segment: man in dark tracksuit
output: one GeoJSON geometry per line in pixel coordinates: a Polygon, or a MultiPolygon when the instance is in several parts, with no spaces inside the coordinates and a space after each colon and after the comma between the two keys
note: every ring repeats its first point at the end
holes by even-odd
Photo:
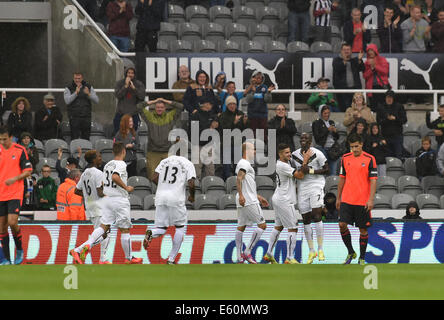
{"type": "Polygon", "coordinates": [[[135,9],[135,12],[138,17],[137,30],[135,44],[135,52],[144,52],[147,44],[150,52],[157,52],[158,32],[160,29],[160,21],[161,23],[164,7],[165,5],[163,0],[139,0],[135,9]]]}

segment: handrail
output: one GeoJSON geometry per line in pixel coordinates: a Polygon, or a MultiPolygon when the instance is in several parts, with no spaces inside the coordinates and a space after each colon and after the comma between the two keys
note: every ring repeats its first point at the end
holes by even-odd
{"type": "Polygon", "coordinates": [[[96,30],[103,38],[108,44],[114,52],[115,53],[120,56],[125,57],[134,57],[137,55],[133,52],[129,53],[123,52],[120,51],[109,38],[98,26],[96,23],[83,8],[78,2],[77,0],[72,0],[73,3],[76,7],[85,17],[90,25],[94,27],[96,30]]]}

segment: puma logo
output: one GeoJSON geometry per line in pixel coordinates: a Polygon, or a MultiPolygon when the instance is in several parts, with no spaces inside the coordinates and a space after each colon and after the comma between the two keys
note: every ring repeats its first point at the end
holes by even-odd
{"type": "Polygon", "coordinates": [[[275,67],[273,70],[269,70],[256,60],[249,57],[246,61],[246,65],[245,69],[254,71],[256,70],[260,72],[265,75],[265,73],[269,77],[271,82],[272,82],[276,89],[278,89],[278,85],[276,81],[275,72],[276,71],[279,64],[283,62],[284,58],[280,58],[277,62],[275,67]]]}
{"type": "Polygon", "coordinates": [[[432,62],[428,70],[423,70],[418,67],[415,63],[405,58],[401,60],[401,63],[400,70],[404,70],[413,72],[414,73],[422,76],[429,87],[430,91],[431,89],[432,91],[433,87],[430,81],[430,76],[429,74],[434,64],[438,63],[438,58],[435,58],[432,62]]]}

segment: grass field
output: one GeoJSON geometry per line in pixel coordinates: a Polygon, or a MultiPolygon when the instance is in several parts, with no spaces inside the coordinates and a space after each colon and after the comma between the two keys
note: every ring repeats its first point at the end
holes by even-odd
{"type": "Polygon", "coordinates": [[[65,290],[64,285],[65,278],[69,275],[64,273],[65,265],[38,265],[4,266],[0,267],[0,285],[8,290],[0,290],[0,299],[119,299],[218,300],[226,299],[235,300],[244,300],[263,299],[267,300],[324,299],[444,299],[444,268],[440,265],[399,264],[395,265],[377,264],[377,290],[368,290],[364,289],[364,279],[369,275],[364,273],[364,267],[357,265],[179,265],[88,265],[76,266],[78,273],[78,290],[65,290]]]}

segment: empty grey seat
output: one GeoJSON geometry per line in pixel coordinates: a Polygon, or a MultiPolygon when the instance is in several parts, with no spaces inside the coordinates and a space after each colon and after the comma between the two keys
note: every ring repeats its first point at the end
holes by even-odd
{"type": "Polygon", "coordinates": [[[280,18],[279,13],[275,8],[271,7],[259,7],[256,9],[256,13],[257,21],[259,21],[263,24],[265,24],[271,27],[271,28],[280,24],[280,18]]]}
{"type": "Polygon", "coordinates": [[[436,196],[438,198],[440,198],[443,193],[444,195],[444,178],[436,176],[427,176],[422,178],[421,183],[423,188],[423,192],[428,194],[432,194],[436,196]]]}
{"type": "Polygon", "coordinates": [[[137,172],[138,176],[141,176],[146,177],[147,175],[147,170],[146,166],[147,162],[145,157],[138,159],[137,162],[136,166],[137,168],[137,172]]]}
{"type": "Polygon", "coordinates": [[[310,52],[310,47],[306,43],[299,41],[293,41],[287,44],[287,50],[289,53],[304,52],[310,52]]]}
{"type": "Polygon", "coordinates": [[[282,2],[271,1],[268,3],[268,7],[271,7],[275,9],[279,13],[279,17],[282,22],[288,18],[288,8],[286,3],[282,2]]]}
{"type": "Polygon", "coordinates": [[[415,136],[419,138],[421,138],[421,135],[419,131],[417,126],[410,122],[408,122],[403,125],[403,136],[415,136]]]}
{"type": "Polygon", "coordinates": [[[151,210],[155,209],[155,194],[149,194],[151,195],[146,195],[144,198],[143,205],[143,209],[146,210],[151,210]]]}
{"type": "Polygon", "coordinates": [[[69,146],[71,155],[77,154],[77,150],[79,146],[80,147],[82,151],[83,155],[84,154],[88,151],[93,149],[93,145],[92,144],[89,140],[81,139],[74,139],[76,140],[72,140],[69,146]]]}
{"type": "Polygon", "coordinates": [[[236,196],[232,194],[226,194],[221,197],[217,199],[217,203],[219,211],[220,210],[233,209],[233,210],[237,208],[236,205],[236,196]]]}
{"type": "Polygon", "coordinates": [[[184,40],[192,42],[195,41],[199,40],[202,38],[201,31],[198,25],[194,23],[188,22],[184,22],[186,23],[180,23],[178,26],[178,31],[180,40],[184,40]]]}
{"type": "Polygon", "coordinates": [[[224,6],[212,6],[209,10],[210,21],[213,22],[217,23],[223,26],[231,24],[233,21],[233,17],[230,9],[224,6]]]}
{"type": "Polygon", "coordinates": [[[62,148],[63,153],[62,157],[68,157],[70,156],[70,152],[68,146],[68,145],[64,140],[58,139],[50,139],[46,141],[45,146],[45,155],[47,158],[51,158],[55,160],[57,159],[58,155],[58,148],[62,148]]]}
{"type": "Polygon", "coordinates": [[[374,203],[374,209],[391,209],[391,203],[388,197],[387,196],[382,194],[377,193],[375,194],[374,203]]]}
{"type": "Polygon", "coordinates": [[[396,180],[400,177],[404,175],[405,173],[404,167],[402,162],[400,159],[393,157],[386,157],[386,175],[392,177],[396,180]]]}
{"type": "Polygon", "coordinates": [[[175,40],[177,41],[172,41],[169,43],[170,51],[176,53],[189,53],[193,52],[192,48],[192,44],[190,41],[182,40],[175,40]]]}
{"type": "Polygon", "coordinates": [[[227,178],[225,183],[226,185],[226,193],[229,194],[235,195],[237,192],[237,186],[236,181],[237,177],[236,176],[232,176],[227,178]]]}
{"type": "Polygon", "coordinates": [[[217,52],[217,48],[215,43],[209,40],[197,40],[199,41],[194,41],[194,50],[195,52],[206,53],[215,53],[217,52]]]}
{"type": "Polygon", "coordinates": [[[322,53],[324,52],[329,53],[333,52],[332,46],[330,43],[319,41],[314,41],[310,47],[310,52],[315,53],[322,53]]]}
{"type": "Polygon", "coordinates": [[[198,5],[190,5],[185,8],[185,17],[187,21],[200,25],[206,23],[208,23],[210,20],[209,14],[206,8],[202,6],[198,5]]]}
{"type": "Polygon", "coordinates": [[[226,194],[226,189],[224,180],[222,178],[215,176],[207,176],[203,178],[202,177],[201,186],[202,194],[213,195],[218,197],[223,195],[226,194]]]}
{"type": "Polygon", "coordinates": [[[339,176],[334,175],[332,176],[327,176],[325,179],[325,185],[324,190],[325,188],[326,193],[336,189],[337,191],[337,187],[339,182],[339,176]]]}
{"type": "Polygon", "coordinates": [[[136,38],[137,30],[137,24],[138,20],[136,19],[132,19],[129,24],[130,30],[130,38],[134,40],[136,38]]]}
{"type": "Polygon", "coordinates": [[[404,162],[405,175],[413,176],[415,177],[417,176],[416,169],[416,158],[406,158],[404,162]]]}
{"type": "Polygon", "coordinates": [[[195,196],[194,208],[195,210],[212,209],[218,209],[217,201],[217,197],[213,195],[207,194],[200,194],[195,196]]]}
{"type": "Polygon", "coordinates": [[[132,193],[138,196],[142,199],[147,195],[153,193],[152,190],[152,185],[150,181],[146,177],[140,176],[133,176],[128,178],[127,185],[130,186],[134,186],[134,192],[132,193]]]}
{"type": "Polygon", "coordinates": [[[182,7],[177,5],[169,4],[168,7],[168,22],[177,24],[180,23],[185,22],[185,13],[183,8],[182,7]]]}
{"type": "Polygon", "coordinates": [[[399,194],[395,194],[392,198],[392,209],[405,209],[411,201],[415,201],[415,198],[411,195],[410,194],[398,193],[399,194]]]}
{"type": "Polygon", "coordinates": [[[264,8],[265,6],[265,2],[260,0],[244,0],[243,2],[245,6],[252,8],[253,10],[257,10],[257,8],[264,8]]]}
{"type": "Polygon", "coordinates": [[[226,28],[226,38],[232,40],[230,41],[235,41],[239,43],[249,41],[249,38],[247,26],[244,25],[239,23],[232,23],[234,24],[227,25],[226,28]]]}
{"type": "Polygon", "coordinates": [[[423,190],[421,185],[419,179],[414,176],[404,175],[405,176],[401,176],[398,180],[398,189],[399,193],[409,194],[410,195],[411,195],[415,200],[417,195],[423,193],[423,190]]]}
{"type": "Polygon", "coordinates": [[[241,53],[241,49],[239,43],[235,41],[227,40],[222,41],[218,42],[218,51],[224,53],[241,53]]]}
{"type": "Polygon", "coordinates": [[[250,26],[249,31],[249,35],[251,40],[260,42],[264,44],[271,41],[272,39],[272,30],[268,25],[264,24],[257,24],[253,26],[250,26]]]}
{"type": "Polygon", "coordinates": [[[168,42],[167,42],[160,40],[157,43],[157,48],[156,52],[159,53],[169,53],[170,51],[169,47],[168,42]]]}
{"type": "Polygon", "coordinates": [[[113,140],[109,139],[99,139],[101,140],[97,140],[95,145],[95,149],[101,153],[102,157],[104,163],[106,163],[114,158],[113,151],[112,153],[113,145],[113,140]]]}
{"type": "MultiPolygon", "coordinates": [[[[273,27],[272,29],[273,39],[277,41],[280,41],[286,44],[287,44],[288,33],[288,29],[287,24],[280,24],[278,25],[273,27]]],[[[309,52],[309,49],[306,51],[309,52]]]]}
{"type": "Polygon", "coordinates": [[[416,149],[418,145],[421,145],[421,138],[417,136],[412,135],[408,135],[403,137],[403,145],[406,150],[412,155],[410,156],[415,156],[415,154],[418,149],[416,149]]]}
{"type": "Polygon", "coordinates": [[[377,182],[377,192],[386,196],[390,199],[392,198],[394,194],[398,193],[398,188],[395,179],[391,177],[387,176],[381,176],[383,177],[378,177],[377,182]]]}
{"type": "Polygon", "coordinates": [[[435,195],[429,194],[421,194],[416,197],[416,201],[418,205],[419,209],[440,209],[440,204],[438,199],[435,195]]]}
{"type": "Polygon", "coordinates": [[[219,41],[223,41],[225,38],[225,33],[224,28],[223,26],[219,24],[214,22],[209,22],[211,23],[203,24],[202,27],[202,34],[205,40],[214,41],[212,42],[217,43],[219,41]]]}
{"type": "Polygon", "coordinates": [[[64,140],[68,143],[70,142],[71,138],[71,134],[70,125],[68,121],[62,121],[60,125],[61,135],[63,140],[64,140]]]}
{"type": "Polygon", "coordinates": [[[131,210],[143,210],[143,206],[142,199],[138,196],[134,194],[129,194],[129,199],[131,210]]]}
{"type": "Polygon", "coordinates": [[[430,136],[435,136],[433,129],[429,129],[426,124],[427,123],[422,123],[424,124],[419,125],[417,129],[421,135],[421,137],[430,136]]]}
{"type": "Polygon", "coordinates": [[[257,176],[255,177],[256,183],[257,193],[262,196],[266,199],[271,199],[274,193],[275,187],[274,181],[269,177],[267,176],[257,176]]]}
{"type": "Polygon", "coordinates": [[[312,122],[304,122],[301,126],[301,131],[300,129],[301,134],[304,133],[312,133],[312,122]]]}
{"type": "Polygon", "coordinates": [[[247,53],[263,53],[265,52],[264,47],[262,44],[262,43],[255,41],[244,41],[246,42],[241,42],[241,44],[242,52],[247,53]]]}
{"type": "Polygon", "coordinates": [[[440,205],[441,209],[444,209],[444,195],[442,195],[439,200],[440,200],[440,205]]]}
{"type": "Polygon", "coordinates": [[[269,41],[265,42],[265,52],[270,53],[280,53],[284,54],[287,53],[287,49],[285,43],[279,41],[273,40],[274,41],[269,41]]]}
{"type": "Polygon", "coordinates": [[[161,22],[160,27],[160,29],[158,33],[158,40],[164,41],[167,42],[171,41],[176,40],[179,38],[178,34],[177,25],[172,23],[166,22],[161,22]]]}
{"type": "Polygon", "coordinates": [[[39,140],[38,139],[34,139],[35,146],[39,154],[39,158],[44,158],[45,156],[45,151],[43,143],[39,140]]]}
{"type": "Polygon", "coordinates": [[[233,12],[234,21],[239,24],[242,24],[246,26],[253,26],[257,24],[257,22],[255,12],[251,7],[243,6],[239,7],[234,7],[233,12]]]}

